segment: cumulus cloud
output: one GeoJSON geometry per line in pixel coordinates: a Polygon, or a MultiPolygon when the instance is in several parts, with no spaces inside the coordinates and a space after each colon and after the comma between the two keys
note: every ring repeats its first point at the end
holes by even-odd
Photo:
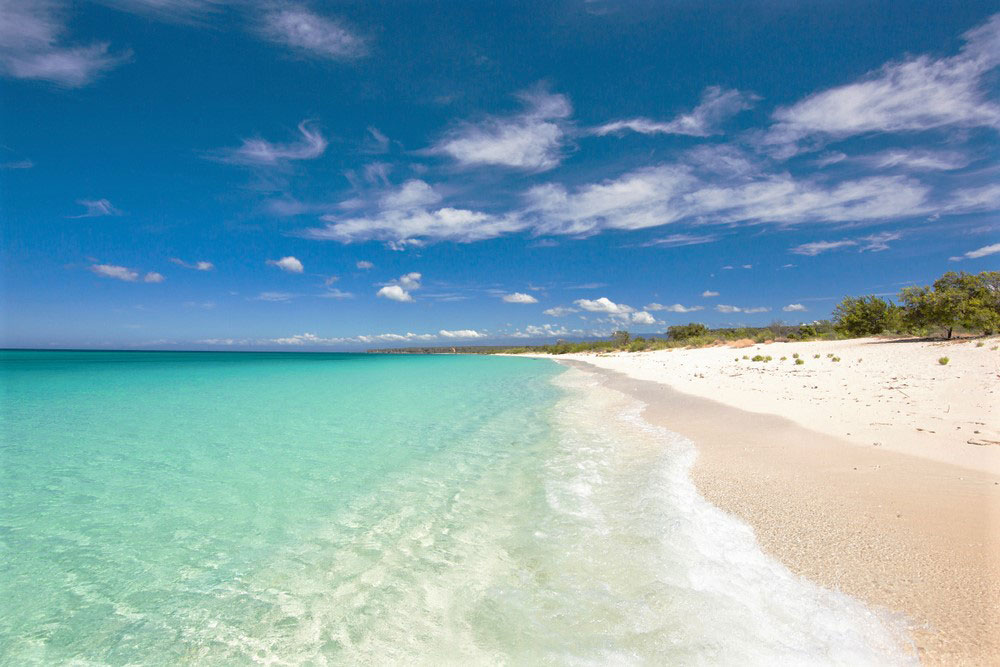
{"type": "Polygon", "coordinates": [[[995,243],[973,250],[967,252],[960,256],[949,257],[950,261],[960,261],[966,259],[976,259],[1000,253],[1000,243],[995,243]]]}
{"type": "Polygon", "coordinates": [[[165,277],[161,274],[157,272],[149,272],[144,275],[143,281],[147,283],[161,283],[165,281],[165,277]]]}
{"type": "Polygon", "coordinates": [[[651,303],[644,308],[649,311],[664,311],[678,313],[682,313],[693,312],[703,310],[704,306],[693,306],[687,307],[678,303],[671,305],[664,305],[657,303],[651,303]]]}
{"type": "Polygon", "coordinates": [[[656,320],[649,312],[639,311],[631,315],[631,319],[633,323],[644,325],[651,325],[656,324],[656,320]]]}
{"type": "Polygon", "coordinates": [[[710,86],[703,92],[700,104],[689,113],[680,115],[669,121],[656,121],[645,118],[637,118],[611,122],[593,129],[592,133],[601,136],[629,131],[645,134],[671,134],[704,137],[720,133],[719,124],[730,117],[753,106],[757,96],[735,90],[727,90],[717,86],[710,86]]]}
{"type": "Polygon", "coordinates": [[[526,293],[514,292],[514,293],[503,295],[502,300],[507,303],[526,304],[533,304],[539,302],[536,298],[526,293]]]}
{"type": "Polygon", "coordinates": [[[0,73],[12,78],[41,80],[71,88],[82,87],[93,81],[101,74],[128,60],[132,55],[127,51],[112,53],[107,42],[96,42],[84,45],[67,44],[64,38],[66,31],[65,12],[61,4],[48,0],[21,1],[17,0],[0,0],[0,73]]]}
{"type": "Polygon", "coordinates": [[[940,59],[922,55],[887,64],[861,81],[818,92],[791,106],[776,110],[773,115],[775,122],[765,135],[764,142],[783,158],[825,142],[871,132],[916,132],[945,127],[1000,127],[1000,107],[991,99],[985,75],[1000,63],[1000,13],[963,36],[966,44],[957,55],[940,59]]]}
{"type": "Polygon", "coordinates": [[[71,216],[67,216],[74,219],[81,218],[112,216],[119,216],[123,214],[120,210],[114,207],[109,200],[103,198],[95,200],[78,200],[77,203],[85,207],[85,212],[81,214],[71,216]]]}
{"type": "Polygon", "coordinates": [[[575,305],[584,310],[590,312],[606,313],[615,316],[628,315],[636,310],[628,305],[615,303],[606,297],[601,297],[595,300],[583,299],[574,300],[575,305]]]}
{"type": "Polygon", "coordinates": [[[554,317],[562,317],[569,314],[579,312],[577,309],[569,307],[562,306],[558,306],[547,309],[542,312],[545,314],[554,317]]]}
{"type": "Polygon", "coordinates": [[[180,266],[187,269],[201,271],[211,271],[215,268],[213,263],[208,261],[200,260],[193,263],[189,263],[179,258],[169,258],[169,261],[180,266]]]}
{"type": "Polygon", "coordinates": [[[472,329],[450,330],[445,330],[443,329],[438,332],[441,337],[452,339],[473,339],[486,337],[486,334],[472,329]]]}
{"type": "Polygon", "coordinates": [[[748,308],[722,304],[720,304],[715,307],[716,311],[727,314],[738,313],[752,314],[756,313],[767,312],[771,310],[769,307],[752,307],[748,308]]]}
{"type": "Polygon", "coordinates": [[[100,276],[130,282],[134,282],[138,280],[140,274],[136,271],[122,266],[106,264],[95,264],[88,267],[92,272],[100,276]]]}
{"type": "Polygon", "coordinates": [[[561,149],[565,134],[565,123],[573,111],[569,101],[565,96],[537,89],[517,94],[526,107],[521,114],[503,117],[493,116],[474,123],[468,122],[455,127],[429,150],[433,153],[446,155],[467,166],[495,165],[534,171],[543,171],[555,167],[562,159],[561,149]]]}
{"type": "Polygon", "coordinates": [[[796,303],[792,304],[788,304],[781,309],[785,312],[804,312],[808,309],[804,305],[796,303]]]}
{"type": "Polygon", "coordinates": [[[317,14],[302,6],[294,5],[277,5],[271,10],[264,12],[258,24],[258,30],[261,35],[272,42],[282,45],[300,54],[312,57],[333,60],[350,60],[359,58],[367,54],[368,48],[365,40],[351,31],[338,21],[317,14]]]}
{"type": "Polygon", "coordinates": [[[716,297],[719,296],[719,292],[715,291],[707,290],[700,295],[704,298],[716,297]]]}
{"type": "Polygon", "coordinates": [[[356,262],[356,268],[360,270],[368,270],[374,268],[374,264],[372,262],[365,260],[360,260],[356,262]]]}
{"type": "Polygon", "coordinates": [[[376,292],[376,296],[400,302],[411,302],[414,300],[410,292],[419,289],[421,286],[422,275],[417,272],[409,272],[393,282],[383,286],[376,292]]]}
{"type": "Polygon", "coordinates": [[[308,121],[303,120],[297,127],[302,139],[296,142],[286,143],[273,143],[260,138],[244,139],[240,147],[233,149],[224,149],[217,154],[218,159],[233,164],[252,166],[274,166],[283,164],[293,160],[311,160],[322,156],[328,146],[328,142],[321,132],[308,121]]]}
{"type": "Polygon", "coordinates": [[[302,262],[293,256],[287,256],[277,260],[267,260],[267,264],[278,268],[285,272],[302,274],[304,270],[302,262]]]}

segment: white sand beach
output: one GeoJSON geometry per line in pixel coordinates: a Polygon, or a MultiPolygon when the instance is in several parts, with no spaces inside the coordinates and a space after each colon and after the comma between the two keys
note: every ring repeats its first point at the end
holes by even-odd
{"type": "Polygon", "coordinates": [[[873,604],[906,614],[922,661],[927,664],[996,664],[1000,651],[1000,489],[1000,352],[997,338],[980,341],[925,342],[871,339],[763,344],[737,348],[727,346],[634,353],[560,355],[557,360],[596,372],[608,386],[635,395],[647,404],[645,419],[690,437],[700,451],[692,475],[703,496],[752,525],[762,546],[796,572],[873,604]],[[773,358],[767,363],[742,359],[759,354],[773,358]]]}

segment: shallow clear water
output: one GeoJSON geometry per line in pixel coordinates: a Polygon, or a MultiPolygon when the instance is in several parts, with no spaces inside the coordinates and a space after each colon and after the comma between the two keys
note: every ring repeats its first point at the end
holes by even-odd
{"type": "Polygon", "coordinates": [[[2,352],[0,358],[0,663],[169,664],[359,664],[883,664],[903,661],[896,623],[849,598],[803,582],[758,550],[750,529],[701,500],[686,475],[695,452],[690,442],[640,420],[641,404],[596,384],[589,375],[539,360],[485,357],[101,352],[2,352]]]}

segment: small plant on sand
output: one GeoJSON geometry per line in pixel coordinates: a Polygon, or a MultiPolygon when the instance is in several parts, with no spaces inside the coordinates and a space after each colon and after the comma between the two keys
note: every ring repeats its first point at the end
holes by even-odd
{"type": "Polygon", "coordinates": [[[836,356],[832,356],[831,359],[832,362],[840,362],[841,360],[840,358],[836,356]]]}
{"type": "Polygon", "coordinates": [[[818,354],[815,354],[813,358],[815,359],[819,359],[821,355],[817,353],[818,354]]]}
{"type": "Polygon", "coordinates": [[[828,358],[832,358],[834,357],[833,353],[829,353],[825,356],[828,358]]]}
{"type": "Polygon", "coordinates": [[[758,354],[751,358],[751,361],[758,362],[764,361],[765,359],[766,358],[762,355],[758,354]]]}
{"type": "Polygon", "coordinates": [[[772,361],[773,357],[769,355],[764,358],[765,363],[766,362],[768,362],[772,361]]]}
{"type": "Polygon", "coordinates": [[[787,357],[785,356],[783,356],[779,358],[781,359],[779,360],[783,361],[787,360],[787,357]]]}
{"type": "Polygon", "coordinates": [[[994,346],[989,349],[992,351],[994,351],[998,350],[998,346],[994,346]]]}
{"type": "Polygon", "coordinates": [[[798,365],[802,365],[806,362],[803,359],[799,358],[795,360],[795,364],[798,365]]]}
{"type": "Polygon", "coordinates": [[[797,353],[793,353],[792,357],[795,359],[798,359],[800,355],[797,353]]]}
{"type": "Polygon", "coordinates": [[[949,363],[950,359],[947,357],[942,357],[938,359],[938,363],[941,365],[946,365],[949,363]]]}
{"type": "Polygon", "coordinates": [[[976,347],[979,348],[979,347],[983,347],[985,343],[981,341],[980,341],[976,343],[976,347]]]}
{"type": "Polygon", "coordinates": [[[742,359],[747,360],[749,359],[749,356],[747,355],[743,355],[742,359]]]}

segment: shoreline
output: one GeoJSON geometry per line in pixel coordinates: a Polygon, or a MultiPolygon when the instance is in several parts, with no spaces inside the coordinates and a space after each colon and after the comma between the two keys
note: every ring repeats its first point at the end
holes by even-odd
{"type": "Polygon", "coordinates": [[[749,523],[763,548],[795,573],[879,607],[905,614],[920,658],[925,664],[990,664],[1000,652],[1000,561],[1000,482],[1000,476],[885,449],[863,448],[827,434],[816,432],[781,416],[753,412],[677,390],[664,383],[638,379],[584,360],[547,358],[596,374],[604,385],[644,402],[643,419],[694,440],[698,455],[690,476],[707,501],[749,523]]]}

